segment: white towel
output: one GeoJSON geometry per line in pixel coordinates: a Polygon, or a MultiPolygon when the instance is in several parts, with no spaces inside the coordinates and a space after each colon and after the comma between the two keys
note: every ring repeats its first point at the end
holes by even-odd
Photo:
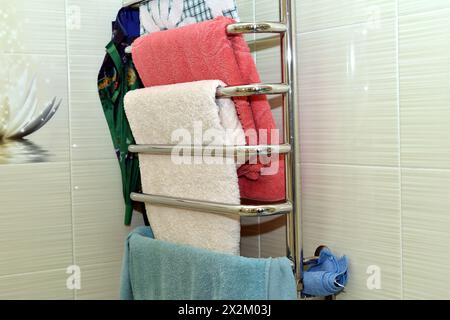
{"type": "MultiPolygon", "coordinates": [[[[210,141],[181,141],[172,139],[173,133],[185,132],[193,137],[203,131],[203,135],[212,129],[216,132],[214,144],[233,145],[245,145],[245,136],[233,103],[230,99],[215,99],[217,87],[224,84],[219,81],[211,80],[152,87],[131,91],[125,96],[125,110],[137,144],[171,144],[210,143],[210,141]],[[197,128],[201,122],[202,131],[197,128]]],[[[205,157],[198,164],[199,157],[190,159],[192,164],[175,164],[170,156],[139,154],[143,193],[234,204],[240,204],[238,181],[234,159],[228,159],[205,157]]],[[[198,247],[231,254],[239,254],[240,232],[240,218],[146,204],[147,214],[156,239],[198,247]]]]}

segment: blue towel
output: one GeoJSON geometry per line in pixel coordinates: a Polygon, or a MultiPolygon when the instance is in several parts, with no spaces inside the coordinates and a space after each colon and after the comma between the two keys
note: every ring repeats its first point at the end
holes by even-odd
{"type": "Polygon", "coordinates": [[[348,273],[348,260],[346,256],[342,256],[339,260],[328,248],[324,248],[320,253],[318,260],[303,274],[303,287],[304,285],[303,294],[310,296],[317,296],[317,297],[334,295],[342,291],[347,283],[348,273]]]}
{"type": "Polygon", "coordinates": [[[196,248],[188,246],[179,245],[153,239],[153,233],[149,227],[139,227],[129,235],[126,243],[122,271],[120,296],[122,300],[235,300],[297,299],[296,284],[290,262],[287,258],[267,259],[258,259],[229,255],[196,248]]]}

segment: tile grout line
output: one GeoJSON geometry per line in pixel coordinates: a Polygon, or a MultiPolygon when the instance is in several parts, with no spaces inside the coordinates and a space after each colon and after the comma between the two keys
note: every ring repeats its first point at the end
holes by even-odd
{"type": "MultiPolygon", "coordinates": [[[[371,165],[361,164],[341,163],[337,163],[315,162],[301,162],[300,165],[317,166],[341,167],[357,167],[371,169],[400,169],[400,166],[382,165],[371,165]]],[[[412,170],[433,171],[437,172],[441,171],[448,172],[450,171],[450,168],[432,168],[418,167],[414,167],[402,166],[401,169],[412,170]]]]}
{"type": "MultiPolygon", "coordinates": [[[[70,204],[71,212],[72,234],[72,263],[76,266],[75,240],[75,228],[74,209],[73,202],[74,204],[73,183],[73,165],[72,161],[73,157],[72,138],[71,104],[71,88],[70,65],[70,56],[69,35],[69,31],[67,22],[68,8],[68,0],[65,0],[65,20],[66,48],[67,70],[67,79],[68,89],[67,93],[68,113],[69,137],[69,155],[70,177],[69,175],[70,184],[71,206],[70,204]]],[[[77,291],[73,289],[73,299],[77,301],[77,291]]]]}
{"type": "MultiPolygon", "coordinates": [[[[316,29],[305,31],[301,31],[297,32],[297,36],[301,34],[305,35],[317,32],[326,31],[331,31],[343,29],[351,27],[354,27],[363,25],[367,23],[366,21],[362,21],[360,22],[356,22],[348,24],[344,24],[335,26],[316,29]]],[[[392,20],[398,20],[401,18],[406,17],[423,15],[430,14],[444,10],[449,10],[450,12],[450,7],[448,8],[435,9],[422,12],[418,12],[399,15],[399,5],[396,1],[396,9],[395,16],[390,18],[382,18],[378,21],[382,22],[392,20]]]]}
{"type": "Polygon", "coordinates": [[[450,11],[450,7],[442,7],[444,8],[440,8],[427,10],[420,12],[414,12],[402,14],[398,14],[398,18],[420,16],[422,15],[433,14],[437,12],[448,11],[450,11]]]}
{"type": "Polygon", "coordinates": [[[36,271],[28,272],[17,273],[1,275],[0,278],[0,280],[9,278],[26,276],[31,275],[44,274],[53,272],[66,271],[66,269],[62,268],[58,268],[54,269],[48,269],[36,271]]]}
{"type": "MultiPolygon", "coordinates": [[[[305,31],[298,31],[296,34],[297,36],[301,34],[303,35],[307,35],[313,33],[324,31],[333,31],[347,28],[361,26],[367,23],[365,22],[367,21],[363,21],[359,22],[356,22],[348,24],[336,25],[338,26],[327,27],[316,29],[305,31]]],[[[378,20],[381,22],[392,20],[399,20],[400,18],[414,16],[424,15],[442,11],[445,10],[449,10],[450,12],[450,7],[448,8],[435,9],[422,12],[418,12],[400,15],[399,12],[399,6],[397,3],[396,9],[396,13],[394,17],[388,18],[382,18],[378,20]]]]}
{"type": "MultiPolygon", "coordinates": [[[[301,31],[296,33],[297,37],[299,35],[307,35],[320,32],[335,31],[353,27],[357,27],[367,25],[367,21],[360,21],[362,22],[357,22],[335,26],[322,28],[313,30],[305,31],[301,31]]],[[[394,16],[395,17],[387,18],[380,18],[378,21],[380,22],[393,21],[397,18],[394,16]]]]}
{"type": "Polygon", "coordinates": [[[399,54],[400,47],[399,34],[399,0],[396,0],[396,20],[395,24],[396,46],[396,70],[397,84],[396,82],[397,90],[397,114],[398,136],[398,152],[399,192],[399,197],[400,239],[400,297],[403,301],[404,297],[404,277],[403,248],[403,213],[402,206],[403,202],[402,197],[402,163],[401,156],[402,152],[401,147],[401,118],[400,95],[400,77],[399,54]]]}

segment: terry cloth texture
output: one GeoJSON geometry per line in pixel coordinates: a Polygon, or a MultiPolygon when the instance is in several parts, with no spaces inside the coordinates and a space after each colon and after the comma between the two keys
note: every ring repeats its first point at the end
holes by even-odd
{"type": "MultiPolygon", "coordinates": [[[[224,84],[219,81],[200,81],[196,82],[154,87],[136,90],[128,93],[125,98],[125,110],[137,144],[155,144],[196,145],[209,144],[210,134],[214,135],[214,145],[231,145],[245,141],[243,130],[239,125],[233,103],[228,99],[215,99],[217,87],[224,84]],[[228,115],[222,123],[218,113],[228,115]],[[227,129],[234,134],[227,138],[227,129]]],[[[149,194],[234,204],[240,203],[236,165],[233,158],[224,159],[220,157],[203,156],[166,156],[139,154],[143,192],[149,194]]],[[[173,208],[155,206],[147,203],[147,214],[156,238],[176,243],[189,245],[232,254],[239,254],[240,234],[240,218],[173,208]]]]}
{"type": "Polygon", "coordinates": [[[147,227],[139,227],[128,236],[125,246],[121,280],[120,296],[121,300],[295,300],[297,295],[296,283],[289,258],[263,259],[247,258],[224,254],[182,245],[178,245],[153,239],[153,235],[151,229],[147,227]]]}
{"type": "MultiPolygon", "coordinates": [[[[139,38],[133,43],[132,56],[139,74],[146,87],[194,81],[219,79],[228,85],[242,85],[261,82],[254,61],[247,44],[241,35],[227,35],[226,26],[235,20],[219,17],[214,20],[190,25],[176,29],[153,33],[139,38]]],[[[254,164],[246,164],[240,167],[238,171],[241,198],[246,199],[266,202],[281,201],[285,199],[284,160],[283,156],[273,155],[269,157],[260,157],[258,162],[254,164]]],[[[278,144],[280,139],[266,95],[233,98],[240,121],[247,136],[247,144],[278,144]]]]}
{"type": "Polygon", "coordinates": [[[153,0],[141,4],[139,8],[140,12],[141,34],[145,34],[163,30],[171,29],[195,23],[213,19],[218,16],[223,16],[238,19],[238,12],[235,0],[153,0]]]}

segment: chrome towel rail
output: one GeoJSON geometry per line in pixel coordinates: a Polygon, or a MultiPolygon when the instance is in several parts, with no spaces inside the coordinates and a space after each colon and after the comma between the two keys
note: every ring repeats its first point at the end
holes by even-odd
{"type": "Polygon", "coordinates": [[[130,198],[134,201],[139,202],[149,203],[153,205],[167,206],[176,208],[187,209],[209,213],[225,215],[237,215],[243,217],[260,217],[287,214],[291,212],[292,208],[292,204],[288,202],[277,204],[260,205],[256,206],[252,205],[233,205],[229,204],[205,201],[201,201],[192,199],[183,199],[171,197],[146,194],[132,193],[130,198]]]}
{"type": "MultiPolygon", "coordinates": [[[[251,217],[268,216],[280,214],[287,214],[287,233],[286,237],[287,249],[287,256],[291,259],[296,277],[299,292],[303,290],[302,277],[304,265],[308,265],[316,260],[317,256],[305,259],[303,258],[300,187],[301,181],[299,163],[300,159],[299,140],[299,115],[297,89],[296,38],[295,0],[279,0],[281,22],[266,22],[234,23],[227,26],[227,33],[232,34],[259,33],[279,33],[281,42],[282,84],[255,84],[240,86],[218,88],[217,97],[247,96],[262,94],[283,94],[284,144],[278,145],[252,146],[234,146],[219,148],[220,153],[225,156],[244,154],[248,156],[270,154],[274,153],[285,154],[286,182],[286,203],[277,204],[250,206],[225,204],[188,199],[182,199],[163,196],[133,193],[131,197],[134,201],[150,203],[154,205],[167,206],[196,210],[217,214],[227,214],[251,217]]],[[[172,154],[174,146],[168,145],[134,145],[129,147],[130,152],[149,154],[168,155],[172,154]]],[[[194,153],[217,150],[214,146],[186,146],[187,149],[194,153]]],[[[130,1],[124,6],[134,6],[149,0],[142,1],[130,1]]],[[[131,54],[131,47],[127,47],[125,51],[131,54]]],[[[184,146],[175,146],[181,150],[184,146]]]]}
{"type": "MultiPolygon", "coordinates": [[[[234,23],[227,26],[227,33],[232,34],[237,34],[258,33],[277,33],[284,34],[287,30],[286,24],[277,22],[242,22],[238,23],[234,23]]],[[[125,47],[125,53],[131,54],[132,50],[132,46],[125,47]]],[[[138,4],[139,2],[134,3],[138,4]]]]}
{"type": "Polygon", "coordinates": [[[263,83],[259,84],[254,84],[238,86],[234,86],[220,87],[217,90],[216,97],[235,97],[255,95],[260,95],[265,94],[269,95],[276,94],[283,94],[289,92],[290,88],[288,84],[272,84],[263,83]]]}
{"type": "Polygon", "coordinates": [[[289,85],[282,83],[278,84],[264,83],[260,83],[258,84],[254,84],[235,86],[217,87],[216,97],[218,98],[237,97],[241,97],[255,95],[269,95],[282,94],[289,93],[290,89],[289,85]]]}
{"type": "Polygon", "coordinates": [[[285,24],[277,22],[243,22],[231,24],[227,26],[227,33],[230,34],[257,33],[284,33],[287,29],[285,24]]]}
{"type": "Polygon", "coordinates": [[[278,154],[288,154],[291,150],[291,146],[287,144],[283,144],[281,145],[267,145],[245,146],[199,146],[191,145],[193,146],[167,145],[130,145],[128,150],[133,153],[137,153],[159,155],[171,155],[175,151],[184,151],[188,151],[188,155],[200,155],[207,154],[212,156],[219,154],[223,157],[234,157],[242,155],[249,157],[252,156],[278,154]],[[176,150],[173,150],[175,146],[176,150]]]}

